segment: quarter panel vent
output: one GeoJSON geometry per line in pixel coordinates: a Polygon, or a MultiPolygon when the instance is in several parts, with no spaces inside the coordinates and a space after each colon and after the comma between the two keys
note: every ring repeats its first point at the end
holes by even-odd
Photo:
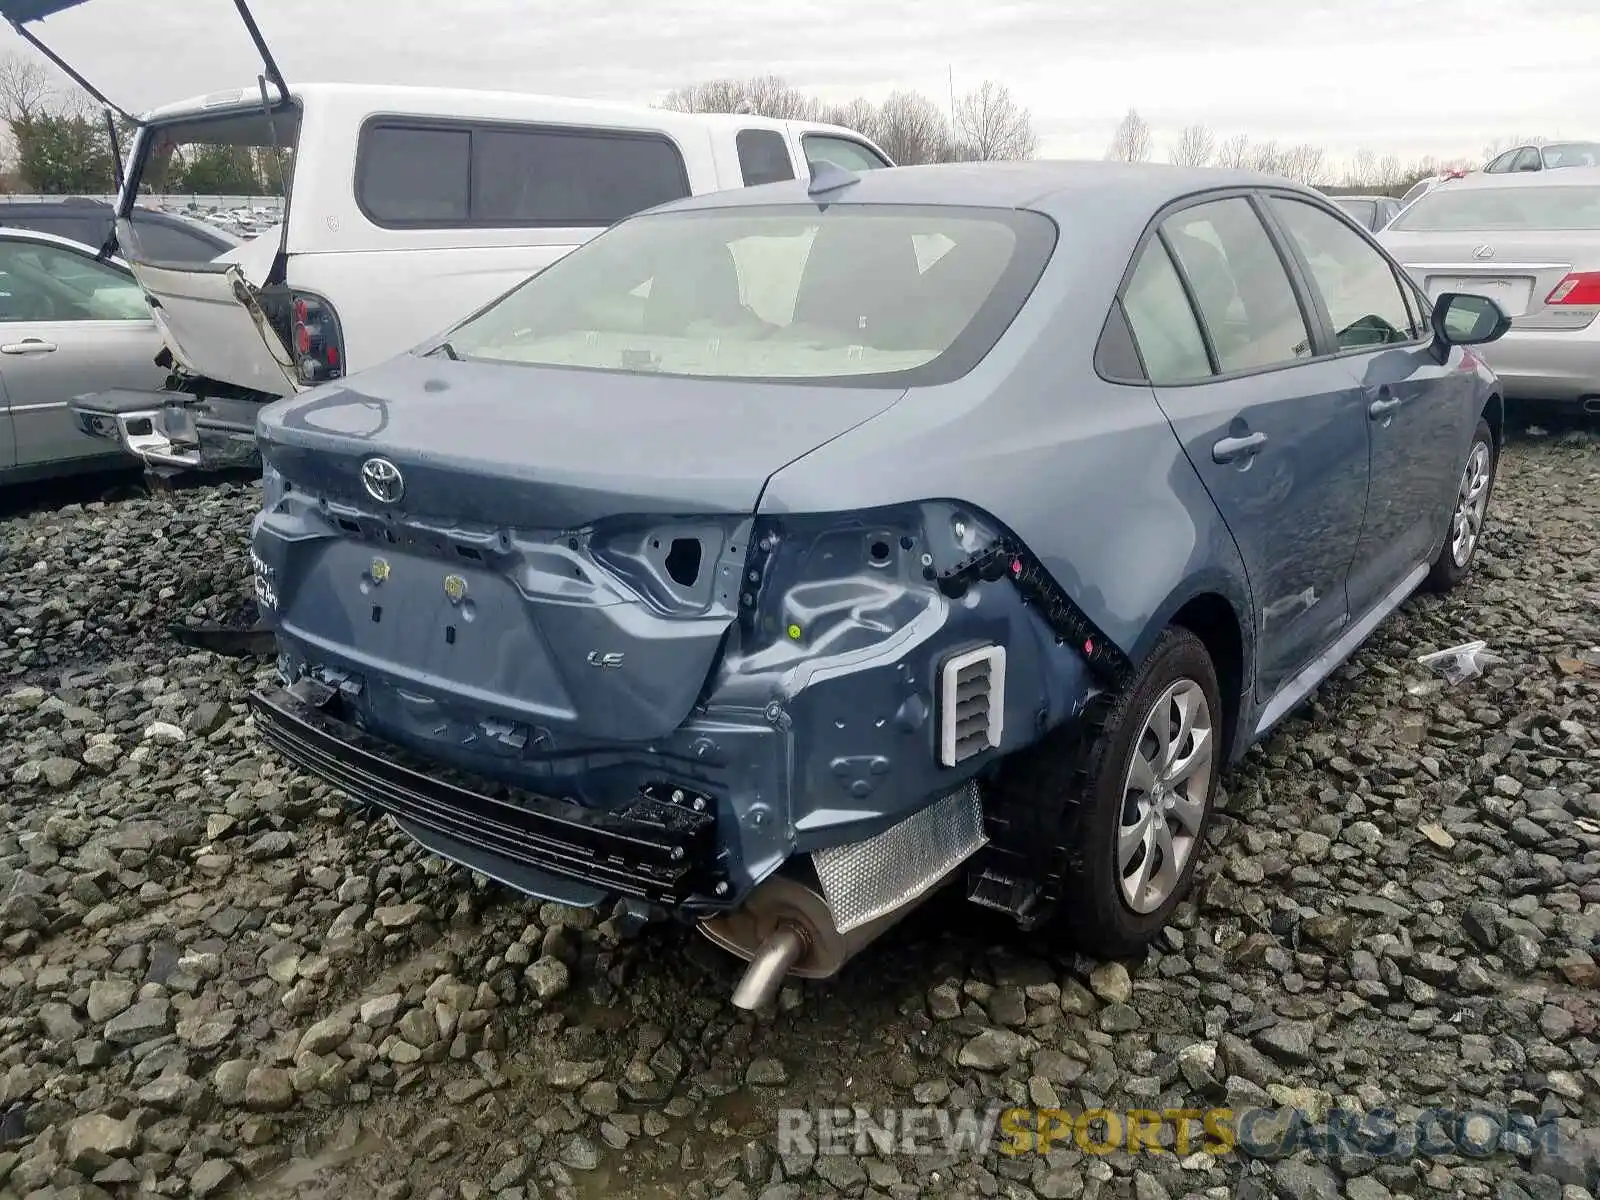
{"type": "Polygon", "coordinates": [[[940,717],[940,760],[943,766],[953,766],[1000,745],[1003,734],[1004,690],[1006,652],[1003,646],[991,645],[952,656],[941,667],[939,699],[940,717]]]}

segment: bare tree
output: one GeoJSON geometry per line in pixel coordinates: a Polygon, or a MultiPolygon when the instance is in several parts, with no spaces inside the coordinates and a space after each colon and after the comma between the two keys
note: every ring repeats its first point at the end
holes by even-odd
{"type": "Polygon", "coordinates": [[[953,135],[966,158],[978,161],[1029,159],[1035,153],[1038,141],[1029,110],[1018,105],[1005,85],[985,79],[979,86],[962,97],[955,106],[953,135]]]}
{"type": "Polygon", "coordinates": [[[1270,139],[1263,142],[1255,143],[1251,148],[1247,165],[1250,169],[1260,172],[1281,175],[1283,154],[1275,140],[1270,139]]]}
{"type": "Polygon", "coordinates": [[[1375,152],[1368,148],[1361,148],[1356,151],[1345,171],[1344,179],[1347,186],[1354,187],[1369,187],[1375,183],[1377,174],[1377,164],[1375,152]]]}
{"type": "Polygon", "coordinates": [[[746,101],[746,89],[743,81],[729,78],[702,81],[669,92],[661,103],[661,107],[681,112],[709,112],[732,113],[739,112],[746,101]]]}
{"type": "Polygon", "coordinates": [[[1389,154],[1384,156],[1378,161],[1375,181],[1377,185],[1385,190],[1392,189],[1402,181],[1404,169],[1402,162],[1397,155],[1389,154]]]}
{"type": "Polygon", "coordinates": [[[749,111],[757,115],[778,119],[807,120],[814,118],[819,106],[815,100],[791,86],[779,76],[769,74],[752,78],[745,83],[746,95],[749,111]]]}
{"type": "Polygon", "coordinates": [[[841,126],[858,132],[873,140],[878,142],[879,116],[877,107],[863,97],[858,97],[846,103],[821,106],[817,114],[817,119],[822,122],[841,126]]]}
{"type": "Polygon", "coordinates": [[[1307,143],[1300,143],[1289,148],[1281,157],[1278,168],[1282,174],[1297,182],[1308,185],[1314,183],[1321,176],[1324,156],[1323,148],[1307,143]]]}
{"type": "Polygon", "coordinates": [[[1149,159],[1152,147],[1151,131],[1147,122],[1134,108],[1130,108],[1118,124],[1105,155],[1106,160],[1133,163],[1145,162],[1149,159]]]}
{"type": "Polygon", "coordinates": [[[1230,137],[1222,143],[1218,153],[1218,165],[1229,168],[1241,169],[1251,165],[1252,148],[1247,134],[1239,133],[1230,137]]]}
{"type": "Polygon", "coordinates": [[[1191,124],[1183,129],[1176,143],[1169,149],[1168,156],[1173,165],[1201,167],[1209,165],[1215,152],[1215,138],[1209,128],[1202,124],[1191,124]]]}
{"type": "Polygon", "coordinates": [[[905,166],[936,162],[946,156],[950,140],[947,123],[939,108],[925,96],[913,91],[901,90],[889,95],[877,111],[877,142],[896,164],[905,166]]]}

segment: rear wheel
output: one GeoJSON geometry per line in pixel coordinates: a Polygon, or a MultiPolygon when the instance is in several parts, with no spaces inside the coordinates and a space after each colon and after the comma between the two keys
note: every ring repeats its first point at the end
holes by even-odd
{"type": "Polygon", "coordinates": [[[1061,897],[1053,931],[1078,948],[1108,959],[1138,954],[1157,936],[1190,888],[1211,817],[1224,752],[1223,713],[1215,670],[1203,642],[1187,629],[1167,629],[1132,681],[1084,740],[1069,738],[1041,745],[1025,772],[1033,777],[1024,785],[1038,803],[1065,807],[1059,835],[1068,855],[1061,869],[1061,897]]]}
{"type": "Polygon", "coordinates": [[[1497,455],[1493,435],[1486,421],[1480,420],[1477,425],[1465,468],[1461,477],[1444,544],[1431,568],[1426,582],[1430,590],[1443,593],[1453,589],[1468,573],[1480,541],[1497,468],[1497,455]]]}

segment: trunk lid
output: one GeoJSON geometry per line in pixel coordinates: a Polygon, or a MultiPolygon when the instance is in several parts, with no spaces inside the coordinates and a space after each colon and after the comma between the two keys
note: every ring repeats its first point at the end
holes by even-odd
{"type": "Polygon", "coordinates": [[[1505,230],[1415,233],[1387,230],[1380,239],[1432,299],[1450,291],[1484,295],[1494,298],[1513,320],[1513,328],[1524,330],[1580,330],[1592,323],[1597,311],[1593,306],[1548,305],[1545,300],[1571,272],[1600,269],[1600,233],[1589,231],[1510,232],[1505,230]]]}
{"type": "Polygon", "coordinates": [[[404,739],[453,749],[659,740],[679,726],[691,711],[738,610],[749,529],[768,479],[782,467],[893,405],[901,390],[698,380],[406,357],[268,407],[261,414],[257,435],[265,460],[289,488],[260,521],[255,546],[270,576],[279,632],[310,660],[358,675],[372,719],[404,739]],[[375,459],[389,465],[378,477],[362,469],[375,459]]]}

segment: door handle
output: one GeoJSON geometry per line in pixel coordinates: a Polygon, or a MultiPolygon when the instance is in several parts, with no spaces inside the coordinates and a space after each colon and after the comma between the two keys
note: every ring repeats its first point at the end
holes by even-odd
{"type": "Polygon", "coordinates": [[[1246,435],[1226,437],[1216,442],[1212,448],[1212,460],[1218,464],[1226,464],[1234,462],[1242,458],[1253,457],[1268,440],[1265,433],[1258,431],[1246,435]]]}
{"type": "Polygon", "coordinates": [[[56,351],[57,346],[53,343],[36,338],[28,338],[19,342],[0,345],[0,353],[12,355],[24,355],[50,353],[56,351]]]}
{"type": "Polygon", "coordinates": [[[1369,416],[1375,420],[1380,420],[1388,416],[1391,412],[1400,407],[1403,401],[1393,395],[1392,391],[1387,385],[1376,389],[1376,398],[1369,403],[1369,416]]]}

